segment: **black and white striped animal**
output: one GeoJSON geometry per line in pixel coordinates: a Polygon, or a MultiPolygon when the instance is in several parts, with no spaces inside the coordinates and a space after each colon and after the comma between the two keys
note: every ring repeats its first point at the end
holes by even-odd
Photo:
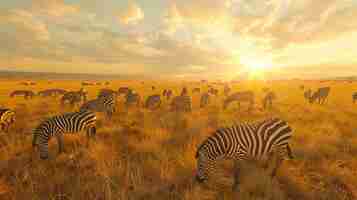
{"type": "Polygon", "coordinates": [[[312,95],[312,91],[313,90],[309,89],[305,91],[304,94],[304,98],[309,101],[310,101],[310,99],[312,95]]]}
{"type": "Polygon", "coordinates": [[[131,90],[129,90],[129,91],[125,98],[125,105],[127,108],[134,105],[134,106],[138,107],[140,106],[141,98],[139,94],[134,92],[131,90]]]}
{"type": "Polygon", "coordinates": [[[78,91],[73,91],[67,92],[62,96],[61,101],[61,105],[63,105],[67,102],[72,106],[73,106],[78,103],[83,102],[81,101],[86,102],[87,100],[87,92],[82,88],[78,91]]]}
{"type": "MultiPolygon", "coordinates": [[[[277,118],[272,118],[263,121],[251,123],[243,123],[230,127],[218,129],[214,134],[206,139],[198,148],[195,156],[197,160],[197,165],[198,169],[196,179],[199,182],[204,182],[209,179],[209,176],[213,174],[216,168],[216,163],[222,159],[232,159],[236,162],[242,160],[271,161],[274,155],[276,157],[272,173],[270,175],[274,177],[285,156],[293,158],[289,142],[292,136],[292,130],[288,124],[284,120],[277,118]]],[[[239,165],[235,173],[235,182],[234,187],[238,186],[239,182],[239,165]]]]}
{"type": "Polygon", "coordinates": [[[192,105],[190,96],[186,95],[180,95],[182,96],[178,96],[174,97],[171,103],[171,111],[180,112],[191,112],[192,110],[192,105]]]}
{"type": "Polygon", "coordinates": [[[173,94],[172,90],[168,89],[167,90],[165,89],[163,93],[163,97],[166,97],[167,100],[171,100],[170,99],[173,94]]]}
{"type": "Polygon", "coordinates": [[[330,87],[322,87],[324,88],[320,88],[315,92],[314,92],[310,98],[310,103],[314,103],[317,99],[318,104],[319,104],[323,105],[322,104],[326,103],[328,96],[330,92],[330,87]]]}
{"type": "Polygon", "coordinates": [[[145,108],[152,110],[154,110],[160,108],[162,101],[161,103],[161,98],[159,94],[155,94],[157,95],[152,95],[147,98],[145,104],[145,108]]]}
{"type": "Polygon", "coordinates": [[[355,103],[357,102],[357,92],[356,92],[352,94],[352,98],[354,104],[355,103]]]}
{"type": "Polygon", "coordinates": [[[22,96],[26,99],[32,98],[36,95],[35,94],[33,91],[29,90],[16,90],[10,93],[10,95],[11,98],[18,96],[22,96]]]}
{"type": "Polygon", "coordinates": [[[7,133],[9,129],[9,128],[15,121],[15,112],[12,110],[4,108],[0,108],[0,132],[4,132],[7,133]]]}
{"type": "Polygon", "coordinates": [[[87,110],[95,112],[100,112],[105,113],[107,118],[110,119],[111,119],[113,114],[116,110],[116,105],[117,105],[116,101],[116,97],[113,95],[107,95],[105,96],[101,96],[93,100],[88,101],[83,104],[80,109],[81,110],[87,110]]]}
{"type": "Polygon", "coordinates": [[[224,90],[224,95],[227,96],[230,94],[231,90],[231,88],[227,85],[225,85],[224,90]]]}
{"type": "Polygon", "coordinates": [[[95,113],[90,111],[85,110],[81,111],[72,113],[67,113],[63,115],[57,116],[52,117],[44,121],[37,126],[33,131],[33,136],[32,145],[34,148],[37,146],[39,150],[41,159],[48,159],[48,145],[49,141],[52,137],[56,137],[58,145],[58,150],[59,154],[64,152],[64,147],[63,134],[68,133],[77,133],[85,130],[88,138],[88,143],[91,136],[95,136],[96,132],[96,121],[97,121],[95,113]]]}
{"type": "Polygon", "coordinates": [[[200,108],[205,108],[209,103],[210,99],[210,95],[209,93],[206,93],[202,94],[202,95],[200,99],[200,108]]]}
{"type": "Polygon", "coordinates": [[[264,96],[263,101],[263,108],[265,109],[272,108],[273,104],[273,100],[277,99],[276,98],[276,94],[272,91],[270,91],[264,96]]]}
{"type": "Polygon", "coordinates": [[[239,107],[241,102],[248,102],[250,104],[249,109],[252,109],[254,105],[254,93],[251,91],[246,91],[242,92],[237,92],[232,94],[225,99],[223,105],[223,109],[225,109],[233,102],[237,102],[239,107]]]}
{"type": "Polygon", "coordinates": [[[182,90],[180,95],[183,96],[188,95],[188,90],[185,86],[182,90]]]}
{"type": "Polygon", "coordinates": [[[101,89],[98,93],[97,98],[105,97],[108,96],[112,96],[116,97],[118,92],[114,90],[110,89],[108,89],[104,88],[106,89],[101,89]]]}
{"type": "Polygon", "coordinates": [[[38,95],[42,97],[54,97],[65,94],[67,91],[63,89],[45,89],[47,90],[43,90],[39,92],[38,91],[38,95]]]}

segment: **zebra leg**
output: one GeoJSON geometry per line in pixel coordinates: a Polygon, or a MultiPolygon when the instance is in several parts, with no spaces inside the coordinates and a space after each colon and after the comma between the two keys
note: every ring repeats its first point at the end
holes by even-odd
{"type": "Polygon", "coordinates": [[[272,179],[273,178],[276,176],[277,171],[281,165],[283,161],[283,158],[279,155],[275,154],[273,157],[275,162],[274,163],[274,167],[270,175],[272,179]]]}
{"type": "Polygon", "coordinates": [[[58,149],[58,154],[60,154],[64,152],[64,144],[63,135],[61,134],[57,134],[56,139],[57,137],[58,149]]]}
{"type": "Polygon", "coordinates": [[[239,180],[240,174],[240,170],[238,161],[235,161],[234,164],[234,181],[232,189],[233,191],[237,190],[240,184],[239,180]]]}
{"type": "Polygon", "coordinates": [[[288,157],[291,159],[294,159],[294,156],[293,156],[291,148],[289,144],[286,146],[286,148],[288,157]]]}

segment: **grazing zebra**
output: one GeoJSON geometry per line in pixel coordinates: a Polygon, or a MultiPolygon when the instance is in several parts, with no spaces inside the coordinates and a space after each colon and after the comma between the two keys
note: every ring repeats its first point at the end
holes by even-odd
{"type": "Polygon", "coordinates": [[[140,96],[138,93],[135,93],[131,90],[130,89],[127,95],[126,94],[125,106],[128,107],[132,105],[134,105],[138,107],[140,106],[141,97],[140,96]]]}
{"type": "Polygon", "coordinates": [[[208,91],[208,93],[209,93],[216,96],[218,95],[218,90],[211,87],[208,91]]]}
{"type": "Polygon", "coordinates": [[[110,89],[101,89],[98,94],[97,97],[98,98],[109,96],[113,96],[116,97],[118,92],[110,89]]]}
{"type": "Polygon", "coordinates": [[[127,87],[120,87],[118,90],[118,95],[122,94],[126,95],[131,91],[129,90],[132,90],[127,87]]]}
{"type": "Polygon", "coordinates": [[[60,155],[64,150],[63,133],[77,133],[81,131],[85,130],[88,138],[87,142],[89,142],[90,136],[95,136],[96,132],[96,121],[97,121],[95,113],[85,110],[80,111],[72,113],[67,113],[63,115],[57,116],[52,117],[42,122],[39,126],[34,129],[33,134],[32,146],[34,147],[38,146],[40,153],[40,159],[48,159],[48,143],[52,136],[56,137],[58,145],[58,151],[60,155]]]}
{"type": "Polygon", "coordinates": [[[276,96],[274,92],[272,91],[271,91],[267,93],[263,99],[263,108],[265,109],[272,108],[273,104],[273,100],[276,99],[276,96]]]}
{"type": "Polygon", "coordinates": [[[242,92],[237,92],[232,94],[225,99],[223,105],[223,109],[226,109],[231,103],[235,101],[238,102],[238,106],[240,107],[240,103],[242,102],[246,102],[250,103],[250,105],[249,109],[253,108],[254,104],[254,93],[251,91],[246,91],[242,92]]]}
{"type": "MultiPolygon", "coordinates": [[[[270,175],[274,177],[285,156],[293,158],[289,142],[292,135],[292,130],[286,122],[278,118],[272,118],[263,121],[251,123],[243,123],[230,127],[218,129],[214,134],[206,139],[197,149],[196,155],[198,171],[197,170],[196,180],[201,183],[206,181],[215,169],[217,161],[221,159],[232,159],[237,163],[241,160],[272,161],[273,156],[275,156],[279,159],[274,159],[275,165],[270,175]]],[[[234,189],[239,183],[239,168],[237,168],[235,174],[234,189]]]]}
{"type": "Polygon", "coordinates": [[[231,90],[231,88],[227,85],[225,85],[224,90],[224,95],[227,96],[228,96],[231,90]]]}
{"type": "Polygon", "coordinates": [[[306,100],[310,100],[310,99],[312,95],[312,90],[310,89],[306,90],[304,93],[304,97],[306,100]]]}
{"type": "Polygon", "coordinates": [[[202,95],[200,99],[200,108],[204,108],[205,107],[209,104],[210,98],[210,97],[209,93],[206,93],[202,94],[202,95]]]}
{"type": "Polygon", "coordinates": [[[194,88],[192,91],[192,93],[200,93],[200,88],[194,88]]]}
{"type": "Polygon", "coordinates": [[[188,91],[186,87],[185,86],[182,90],[180,95],[183,96],[188,95],[188,91]]]}
{"type": "Polygon", "coordinates": [[[318,103],[322,105],[323,104],[326,102],[328,96],[330,91],[330,87],[322,87],[324,88],[320,88],[315,92],[314,92],[310,98],[310,103],[314,103],[317,99],[318,101],[318,103]]]}
{"type": "Polygon", "coordinates": [[[38,95],[42,97],[56,97],[56,96],[65,94],[68,91],[61,89],[45,89],[47,90],[43,90],[39,92],[38,91],[38,95]]]}
{"type": "Polygon", "coordinates": [[[174,97],[171,103],[171,110],[177,112],[190,112],[192,111],[191,100],[190,96],[186,95],[180,95],[182,96],[178,96],[174,97]]]}
{"type": "Polygon", "coordinates": [[[23,96],[25,99],[32,98],[36,95],[35,94],[33,91],[29,90],[16,90],[10,93],[10,97],[12,98],[16,96],[23,96]]]}
{"type": "Polygon", "coordinates": [[[356,92],[352,95],[353,103],[356,103],[357,99],[357,92],[356,92]]]}
{"type": "Polygon", "coordinates": [[[160,108],[162,101],[161,103],[161,98],[159,94],[155,95],[152,95],[147,98],[145,104],[145,108],[153,110],[160,108]]]}
{"type": "Polygon", "coordinates": [[[9,128],[15,121],[15,112],[9,109],[0,109],[0,132],[4,132],[7,133],[9,129],[9,128]]]}
{"type": "Polygon", "coordinates": [[[101,112],[105,113],[108,119],[111,119],[114,112],[115,112],[116,108],[116,97],[113,95],[109,95],[105,96],[102,96],[97,98],[93,100],[88,101],[81,106],[80,110],[87,110],[95,112],[101,112]]]}
{"type": "Polygon", "coordinates": [[[79,91],[75,91],[67,92],[62,96],[61,101],[61,105],[63,105],[66,103],[64,102],[69,102],[71,106],[73,106],[77,103],[81,103],[79,102],[84,101],[84,103],[87,99],[87,93],[82,87],[79,91]]]}

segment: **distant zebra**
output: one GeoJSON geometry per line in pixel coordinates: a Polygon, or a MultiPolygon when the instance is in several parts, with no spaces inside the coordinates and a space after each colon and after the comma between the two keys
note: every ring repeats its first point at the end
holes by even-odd
{"type": "Polygon", "coordinates": [[[96,132],[96,121],[97,121],[95,113],[86,110],[72,113],[67,113],[63,115],[57,116],[52,117],[42,122],[39,126],[34,129],[33,134],[32,146],[34,147],[38,146],[40,154],[41,159],[48,159],[48,143],[51,137],[55,136],[57,140],[58,146],[58,150],[59,154],[64,152],[64,148],[63,135],[65,133],[77,133],[81,131],[85,130],[88,138],[88,143],[91,136],[95,136],[96,132]]]}
{"type": "Polygon", "coordinates": [[[98,94],[97,97],[98,98],[104,97],[107,96],[112,96],[116,97],[118,92],[114,90],[108,89],[101,89],[98,94]]]}
{"type": "Polygon", "coordinates": [[[231,90],[231,88],[227,85],[225,85],[224,90],[224,95],[227,96],[228,96],[231,90]]]}
{"type": "Polygon", "coordinates": [[[188,91],[186,87],[185,86],[182,90],[180,95],[183,96],[188,95],[188,91]]]}
{"type": "Polygon", "coordinates": [[[39,92],[38,91],[38,95],[42,97],[56,97],[56,96],[65,94],[68,91],[61,89],[45,89],[47,90],[43,90],[39,92]]]}
{"type": "Polygon", "coordinates": [[[15,112],[9,109],[4,109],[0,108],[0,132],[4,132],[7,133],[9,129],[9,128],[15,121],[15,112]]]}
{"type": "Polygon", "coordinates": [[[12,98],[16,96],[22,96],[26,99],[32,98],[36,95],[35,94],[33,91],[29,90],[16,90],[10,93],[10,97],[12,98]]]}
{"type": "Polygon", "coordinates": [[[304,94],[304,98],[309,101],[310,101],[310,99],[312,95],[312,91],[313,90],[309,89],[305,91],[304,94]]]}
{"type": "Polygon", "coordinates": [[[169,90],[164,90],[163,95],[164,98],[165,96],[167,100],[171,100],[170,99],[173,94],[172,90],[168,89],[169,90]]]}
{"type": "Polygon", "coordinates": [[[115,112],[116,108],[116,97],[113,95],[108,95],[106,96],[101,96],[96,99],[85,102],[81,107],[80,110],[87,110],[95,112],[101,112],[105,113],[108,119],[111,119],[114,112],[115,112]]]}
{"type": "Polygon", "coordinates": [[[125,102],[125,106],[128,107],[132,105],[136,105],[134,106],[138,107],[140,106],[141,98],[139,94],[137,93],[135,93],[131,90],[129,90],[129,92],[126,96],[125,102]]]}
{"type": "Polygon", "coordinates": [[[355,92],[352,96],[353,103],[356,103],[357,99],[357,92],[355,92]]]}
{"type": "Polygon", "coordinates": [[[209,93],[206,93],[202,94],[202,95],[200,99],[200,108],[204,108],[205,107],[209,104],[210,98],[210,97],[209,93]]]}
{"type": "Polygon", "coordinates": [[[63,105],[67,102],[69,102],[70,105],[73,106],[77,103],[83,102],[87,101],[87,93],[82,87],[79,91],[75,91],[67,92],[62,96],[61,101],[61,105],[63,105]]]}
{"type": "Polygon", "coordinates": [[[211,87],[208,91],[208,93],[209,93],[216,96],[218,95],[218,90],[211,87]]]}
{"type": "Polygon", "coordinates": [[[122,94],[127,95],[131,89],[130,89],[127,87],[120,87],[118,90],[118,95],[122,94]]]}
{"type": "Polygon", "coordinates": [[[276,99],[276,96],[274,92],[272,91],[271,91],[267,93],[263,99],[263,108],[265,109],[272,108],[273,104],[273,100],[276,99]]]}
{"type": "Polygon", "coordinates": [[[292,130],[286,122],[278,118],[273,118],[262,121],[253,123],[243,123],[230,127],[218,129],[214,134],[206,139],[198,148],[195,156],[197,160],[198,172],[197,170],[196,180],[201,183],[207,181],[209,177],[213,173],[216,168],[216,163],[222,159],[234,159],[236,166],[234,188],[239,185],[239,166],[237,166],[239,160],[275,161],[275,165],[270,175],[274,177],[285,156],[293,158],[289,142],[292,135],[292,130]],[[276,157],[278,159],[272,159],[276,157]]]}
{"type": "Polygon", "coordinates": [[[152,95],[147,98],[145,104],[145,108],[153,110],[156,109],[160,108],[162,101],[161,103],[161,99],[160,95],[156,94],[158,95],[152,95]]]}
{"type": "Polygon", "coordinates": [[[317,99],[318,100],[318,104],[322,104],[321,105],[325,103],[326,102],[330,91],[330,87],[322,87],[324,88],[320,88],[315,92],[314,92],[310,98],[310,103],[314,103],[317,99]]]}
{"type": "Polygon", "coordinates": [[[186,95],[180,95],[182,96],[178,96],[174,97],[174,98],[171,103],[171,111],[180,112],[191,112],[192,110],[191,100],[190,96],[186,95]]]}
{"type": "Polygon", "coordinates": [[[200,93],[200,88],[194,88],[192,91],[192,93],[200,93]]]}
{"type": "Polygon", "coordinates": [[[250,105],[249,109],[252,109],[254,105],[254,93],[251,91],[245,91],[243,92],[237,92],[232,94],[225,99],[223,105],[223,109],[225,109],[233,102],[238,102],[238,106],[240,107],[240,103],[242,102],[246,102],[250,103],[250,105]]]}

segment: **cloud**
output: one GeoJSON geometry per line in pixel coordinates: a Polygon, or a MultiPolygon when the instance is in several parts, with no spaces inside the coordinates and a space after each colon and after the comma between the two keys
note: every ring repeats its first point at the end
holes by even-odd
{"type": "Polygon", "coordinates": [[[32,10],[36,13],[54,17],[62,17],[66,15],[76,14],[80,11],[78,6],[70,5],[64,2],[64,0],[33,0],[32,3],[32,10]]]}
{"type": "Polygon", "coordinates": [[[128,7],[119,14],[118,18],[120,22],[121,23],[126,25],[131,24],[135,24],[144,19],[144,13],[140,7],[133,1],[129,1],[128,6],[128,7]]]}

